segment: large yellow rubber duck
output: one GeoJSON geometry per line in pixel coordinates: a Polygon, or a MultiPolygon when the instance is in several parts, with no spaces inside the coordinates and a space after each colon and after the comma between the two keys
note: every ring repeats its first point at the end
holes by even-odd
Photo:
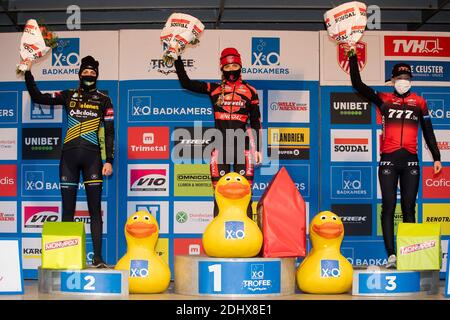
{"type": "Polygon", "coordinates": [[[247,207],[251,198],[251,188],[249,183],[246,178],[236,173],[232,172],[223,176],[218,182],[215,189],[215,196],[219,210],[218,214],[212,222],[207,226],[202,239],[204,249],[207,255],[214,257],[224,257],[235,258],[254,257],[259,253],[262,245],[263,238],[262,233],[258,226],[254,221],[247,217],[247,207]]]}
{"type": "Polygon", "coordinates": [[[129,270],[129,293],[160,293],[165,291],[168,287],[170,283],[171,273],[169,267],[155,251],[156,244],[158,239],[159,229],[156,219],[149,213],[145,211],[138,211],[129,217],[125,225],[124,231],[127,243],[127,252],[118,262],[114,269],[121,270],[129,270]]]}
{"type": "Polygon", "coordinates": [[[335,213],[328,211],[323,211],[314,217],[310,224],[310,237],[312,244],[312,250],[298,268],[296,276],[298,285],[301,290],[306,293],[327,294],[336,294],[348,292],[352,286],[353,269],[351,263],[340,253],[340,248],[344,235],[344,228],[341,220],[335,213]]]}

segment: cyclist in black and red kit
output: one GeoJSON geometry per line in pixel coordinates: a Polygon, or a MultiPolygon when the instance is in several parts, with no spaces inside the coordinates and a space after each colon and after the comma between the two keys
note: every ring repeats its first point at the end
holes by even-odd
{"type": "MultiPolygon", "coordinates": [[[[223,138],[223,149],[215,148],[211,154],[210,169],[212,182],[214,188],[220,178],[231,171],[231,163],[233,163],[234,171],[244,176],[252,184],[254,173],[253,156],[256,164],[261,164],[260,142],[261,126],[258,94],[257,90],[241,79],[241,72],[242,64],[239,52],[234,48],[227,48],[222,51],[220,59],[220,66],[222,73],[222,83],[213,83],[190,80],[185,71],[180,55],[175,62],[176,71],[182,87],[191,91],[209,95],[213,106],[215,126],[221,133],[223,138]],[[241,133],[246,136],[244,145],[238,145],[236,138],[227,140],[227,130],[237,134],[241,133]],[[247,130],[248,121],[250,125],[250,129],[257,131],[252,135],[247,130]],[[254,154],[250,154],[252,149],[256,149],[254,154]]],[[[250,201],[246,214],[252,219],[252,210],[250,201]]],[[[214,208],[214,216],[218,215],[218,209],[215,201],[214,208]]]]}
{"type": "MultiPolygon", "coordinates": [[[[96,83],[99,74],[98,69],[99,63],[91,56],[82,58],[79,74],[80,83],[79,88],[57,92],[54,96],[41,93],[37,87],[33,76],[30,71],[25,72],[26,86],[33,102],[46,105],[63,105],[66,111],[68,122],[68,126],[64,141],[60,163],[60,183],[62,199],[62,221],[73,222],[76,205],[76,198],[80,176],[80,171],[82,171],[90,219],[91,234],[93,243],[94,255],[92,265],[98,268],[103,268],[107,267],[102,257],[102,222],[101,209],[102,175],[108,176],[112,174],[112,166],[114,155],[114,112],[110,98],[106,95],[97,90],[96,83]],[[98,133],[102,122],[105,129],[105,141],[106,163],[102,163],[98,133]]],[[[31,62],[27,62],[28,70],[31,70],[31,62]]]]}
{"type": "Polygon", "coordinates": [[[377,92],[363,83],[360,76],[357,56],[354,49],[348,51],[350,66],[350,74],[353,88],[377,106],[382,117],[382,126],[383,132],[380,147],[381,156],[378,173],[382,196],[382,206],[381,221],[384,241],[388,257],[387,268],[396,268],[396,260],[394,242],[394,216],[397,199],[397,186],[400,179],[401,205],[403,222],[415,223],[415,207],[419,184],[420,172],[419,162],[417,154],[418,140],[418,127],[420,123],[425,140],[434,160],[434,174],[441,172],[440,152],[438,148],[425,98],[410,91],[412,74],[410,65],[403,63],[396,64],[393,68],[391,80],[395,88],[394,92],[390,93],[377,92]]]}

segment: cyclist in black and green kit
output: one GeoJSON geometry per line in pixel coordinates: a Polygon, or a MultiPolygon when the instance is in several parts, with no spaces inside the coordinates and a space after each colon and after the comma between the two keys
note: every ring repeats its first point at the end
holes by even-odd
{"type": "MultiPolygon", "coordinates": [[[[94,267],[103,268],[107,267],[102,257],[102,231],[101,198],[103,175],[108,176],[112,174],[112,166],[114,155],[114,112],[110,98],[106,95],[97,90],[96,83],[98,76],[98,69],[99,63],[91,55],[82,59],[79,74],[80,84],[78,88],[57,92],[54,96],[41,93],[37,87],[31,71],[25,73],[26,86],[33,102],[46,105],[63,105],[67,113],[68,126],[64,141],[60,163],[60,182],[63,208],[62,221],[73,221],[76,207],[76,198],[81,171],[83,175],[83,182],[85,187],[91,223],[91,233],[94,251],[93,263],[94,267]],[[105,129],[105,140],[106,162],[102,163],[98,133],[102,121],[105,129]]],[[[31,69],[31,62],[27,62],[29,70],[31,69]]]]}

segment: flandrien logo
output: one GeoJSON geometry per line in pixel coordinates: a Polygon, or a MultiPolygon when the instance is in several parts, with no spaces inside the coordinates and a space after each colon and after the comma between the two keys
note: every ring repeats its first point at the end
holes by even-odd
{"type": "Polygon", "coordinates": [[[435,247],[436,245],[436,241],[434,240],[430,240],[424,242],[407,246],[401,247],[400,248],[400,253],[403,255],[419,251],[435,247]]]}
{"type": "Polygon", "coordinates": [[[276,37],[271,38],[267,37],[252,37],[252,55],[251,59],[252,63],[252,67],[248,68],[242,67],[242,74],[267,74],[286,75],[290,74],[290,69],[281,66],[280,38],[276,37]]]}

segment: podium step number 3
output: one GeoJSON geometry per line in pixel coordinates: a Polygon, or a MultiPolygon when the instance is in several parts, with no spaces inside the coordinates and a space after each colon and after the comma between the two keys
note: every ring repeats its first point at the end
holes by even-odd
{"type": "Polygon", "coordinates": [[[0,242],[0,295],[5,294],[24,294],[23,287],[24,289],[23,280],[22,267],[20,255],[21,255],[21,245],[19,239],[2,239],[0,242]]]}

